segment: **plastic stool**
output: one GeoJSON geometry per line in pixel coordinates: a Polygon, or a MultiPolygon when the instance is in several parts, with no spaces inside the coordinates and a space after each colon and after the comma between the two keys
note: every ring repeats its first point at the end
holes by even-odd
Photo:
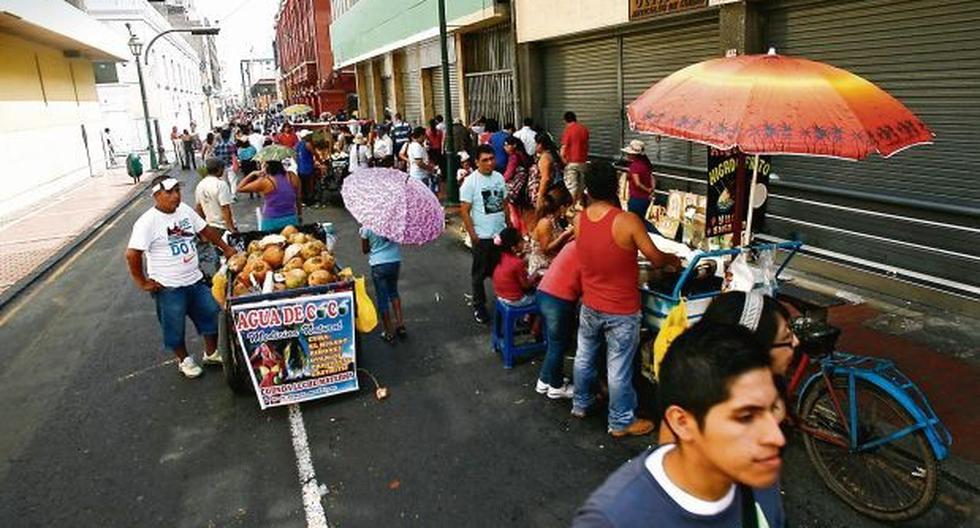
{"type": "Polygon", "coordinates": [[[545,352],[547,343],[544,337],[534,342],[515,346],[515,329],[517,322],[527,315],[539,314],[537,302],[521,307],[516,307],[508,305],[498,300],[495,304],[492,332],[492,344],[494,351],[500,353],[503,359],[504,367],[508,369],[513,368],[516,358],[545,352]]]}

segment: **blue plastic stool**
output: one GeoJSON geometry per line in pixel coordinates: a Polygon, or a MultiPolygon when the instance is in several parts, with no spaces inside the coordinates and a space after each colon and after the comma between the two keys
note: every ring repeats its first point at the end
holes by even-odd
{"type": "Polygon", "coordinates": [[[527,315],[540,313],[536,302],[522,307],[515,307],[496,300],[492,331],[492,344],[494,351],[500,353],[503,359],[504,367],[508,369],[512,368],[517,358],[546,352],[547,343],[544,337],[537,341],[520,345],[514,345],[515,329],[517,322],[527,315]]]}

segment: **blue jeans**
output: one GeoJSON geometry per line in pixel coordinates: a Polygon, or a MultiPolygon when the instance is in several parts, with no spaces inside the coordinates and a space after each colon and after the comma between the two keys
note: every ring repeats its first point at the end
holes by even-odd
{"type": "Polygon", "coordinates": [[[574,322],[576,303],[553,296],[539,290],[536,294],[540,313],[544,322],[547,339],[547,351],[539,373],[539,379],[554,388],[561,388],[564,383],[563,367],[564,363],[564,353],[571,339],[570,331],[574,322]]]}
{"type": "Polygon", "coordinates": [[[633,362],[639,340],[640,314],[618,315],[600,312],[583,305],[580,312],[577,352],[574,363],[574,387],[573,410],[586,411],[594,402],[593,388],[597,374],[596,363],[603,339],[607,346],[607,377],[609,394],[608,426],[611,431],[623,430],[634,421],[637,398],[632,384],[633,362]]]}
{"type": "Polygon", "coordinates": [[[386,314],[389,309],[389,305],[392,300],[399,298],[398,286],[398,282],[400,267],[400,262],[393,262],[381,264],[371,266],[371,273],[374,285],[378,310],[382,314],[386,314]]]}
{"type": "Polygon", "coordinates": [[[192,285],[180,287],[169,287],[153,294],[156,305],[157,316],[162,331],[165,350],[171,351],[184,346],[185,318],[190,317],[199,335],[205,336],[218,334],[218,318],[220,309],[213,297],[210,290],[202,280],[192,285]]]}

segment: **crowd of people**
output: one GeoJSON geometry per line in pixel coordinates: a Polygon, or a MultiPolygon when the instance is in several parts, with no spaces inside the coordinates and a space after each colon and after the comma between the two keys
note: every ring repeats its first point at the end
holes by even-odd
{"type": "MultiPolygon", "coordinates": [[[[220,235],[237,227],[231,207],[237,193],[261,194],[260,230],[274,230],[298,223],[327,158],[346,154],[352,171],[371,166],[398,167],[438,192],[444,179],[446,134],[458,134],[460,215],[471,244],[472,317],[482,325],[490,320],[485,282],[490,277],[497,302],[514,307],[537,305],[538,318],[532,330],[546,334],[546,349],[534,391],[552,400],[570,400],[570,415],[580,419],[596,412],[600,401],[605,400],[608,434],[615,438],[651,435],[659,424],[659,445],[621,466],[582,506],[572,523],[578,527],[639,526],[654,518],[666,526],[780,526],[784,524],[778,484],[784,438],[779,425],[786,415],[784,380],[796,344],[785,308],[773,299],[751,292],[728,292],[716,298],[700,321],[672,342],[659,368],[656,409],[650,419],[637,415],[639,404],[633,376],[641,324],[638,253],[659,268],[678,269],[682,261],[654,246],[644,216],[656,187],[643,141],[633,140],[622,148],[628,159],[628,210],[620,208],[619,179],[610,172],[588,168],[589,130],[567,111],[565,130],[557,142],[528,118],[519,129],[482,118],[467,126],[457,121],[450,130],[438,116],[425,127],[413,127],[398,114],[384,123],[352,121],[337,126],[332,133],[318,136],[285,123],[274,134],[246,121],[212,132],[197,146],[189,130],[177,135],[188,168],[194,168],[196,152],[203,156],[203,176],[194,191],[195,209],[182,204],[179,181],[162,175],[150,184],[155,205],[135,223],[126,256],[135,285],[153,294],[165,347],[176,355],[180,372],[193,379],[203,372],[184,346],[184,323],[188,316],[205,340],[205,363],[221,362],[215,351],[218,309],[198,264],[234,253],[220,235]],[[257,152],[272,144],[295,149],[295,161],[254,161],[257,152]],[[565,376],[565,355],[575,352],[571,380],[565,376]]],[[[398,287],[401,253],[397,243],[361,228],[361,248],[368,257],[382,323],[382,338],[390,343],[407,335],[398,287]]]]}

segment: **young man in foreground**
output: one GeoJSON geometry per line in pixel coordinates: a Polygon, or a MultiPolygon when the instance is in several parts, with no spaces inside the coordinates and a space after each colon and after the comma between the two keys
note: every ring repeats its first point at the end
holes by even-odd
{"type": "Polygon", "coordinates": [[[781,464],[780,452],[785,443],[776,413],[779,396],[772,379],[767,352],[748,331],[740,327],[699,323],[680,336],[671,346],[662,364],[659,377],[659,389],[664,418],[678,440],[677,444],[666,444],[649,450],[619,468],[591,496],[578,512],[573,522],[573,527],[741,527],[776,528],[785,525],[778,486],[781,464]]]}

